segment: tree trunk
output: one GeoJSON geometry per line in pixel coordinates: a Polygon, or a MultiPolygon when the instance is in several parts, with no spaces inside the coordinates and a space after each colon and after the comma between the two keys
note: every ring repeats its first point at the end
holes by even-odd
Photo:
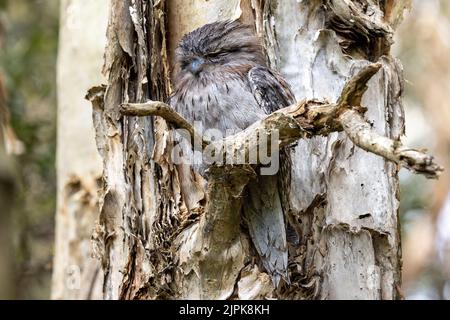
{"type": "MultiPolygon", "coordinates": [[[[315,138],[310,141],[300,141],[296,149],[291,190],[291,208],[301,233],[301,244],[297,250],[301,275],[315,279],[315,297],[334,299],[391,299],[399,297],[400,275],[400,234],[398,218],[398,190],[397,167],[381,158],[355,147],[344,134],[336,134],[327,138],[315,138]]],[[[395,9],[392,1],[387,1],[384,7],[377,6],[374,1],[363,1],[367,8],[358,1],[324,1],[324,7],[317,1],[302,1],[298,4],[291,1],[272,1],[273,5],[268,9],[266,23],[267,45],[271,63],[279,69],[293,87],[297,98],[316,98],[334,101],[338,98],[345,80],[370,61],[380,61],[384,67],[371,81],[362,103],[368,108],[366,116],[378,133],[397,140],[403,133],[404,123],[401,99],[403,78],[400,64],[389,55],[393,29],[403,11],[406,1],[397,1],[395,9]]]]}
{"type": "MultiPolygon", "coordinates": [[[[270,65],[279,70],[291,85],[298,99],[337,100],[347,80],[372,62],[380,62],[381,69],[370,82],[362,103],[368,110],[366,116],[376,133],[396,140],[402,135],[404,126],[401,100],[403,78],[401,65],[389,54],[394,29],[409,1],[354,1],[332,0],[315,1],[239,0],[192,1],[112,0],[105,64],[108,86],[91,88],[89,97],[93,103],[97,144],[104,166],[100,220],[95,232],[96,252],[101,259],[104,272],[104,297],[108,299],[154,299],[158,298],[243,299],[269,298],[292,299],[395,299],[400,297],[400,250],[397,166],[354,145],[344,132],[299,141],[293,158],[292,183],[286,192],[290,218],[300,239],[289,251],[290,285],[285,284],[275,290],[269,276],[255,263],[258,259],[245,230],[240,228],[239,199],[242,188],[231,189],[224,183],[223,174],[234,179],[233,172],[213,171],[206,191],[199,177],[183,166],[174,166],[170,160],[172,142],[169,127],[160,117],[122,117],[119,105],[150,100],[165,101],[170,91],[170,67],[174,49],[183,34],[208,22],[238,18],[253,25],[264,42],[270,65]],[[221,197],[222,202],[207,201],[221,197]]],[[[243,186],[252,177],[240,175],[231,185],[243,186]]]]}
{"type": "Polygon", "coordinates": [[[103,81],[101,70],[106,39],[106,31],[109,0],[97,1],[63,0],[61,6],[59,55],[57,69],[58,101],[57,173],[58,179],[56,225],[56,238],[52,288],[52,299],[94,299],[102,298],[102,275],[100,263],[92,255],[91,235],[98,217],[98,205],[102,171],[101,162],[95,143],[91,109],[88,101],[84,99],[85,94],[91,86],[103,81]]]}

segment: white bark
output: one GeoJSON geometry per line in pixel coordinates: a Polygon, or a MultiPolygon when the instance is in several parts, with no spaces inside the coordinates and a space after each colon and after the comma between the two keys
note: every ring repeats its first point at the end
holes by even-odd
{"type": "MultiPolygon", "coordinates": [[[[319,275],[322,279],[317,285],[320,299],[391,299],[399,297],[400,273],[400,244],[397,215],[399,202],[398,191],[397,168],[383,159],[355,147],[345,135],[340,133],[327,138],[315,138],[310,141],[301,141],[296,148],[291,193],[291,205],[295,218],[299,221],[298,228],[302,230],[302,243],[306,250],[299,262],[301,269],[312,277],[319,275]]],[[[339,38],[334,31],[325,29],[331,16],[340,15],[347,17],[357,6],[348,1],[324,1],[329,5],[325,8],[316,1],[270,1],[273,5],[269,10],[269,17],[266,21],[267,41],[272,65],[278,67],[293,88],[297,98],[317,98],[336,101],[346,79],[368,63],[360,53],[365,47],[350,53],[355,57],[345,56],[340,45],[347,39],[339,38]]],[[[378,133],[397,140],[403,133],[403,111],[401,100],[403,78],[399,62],[387,56],[380,59],[384,69],[372,79],[362,105],[368,108],[366,116],[378,133]]],[[[349,27],[351,33],[372,37],[376,27],[385,30],[379,41],[389,45],[392,29],[379,16],[384,14],[379,7],[371,1],[365,1],[374,14],[370,17],[358,10],[353,11],[354,26],[349,27]],[[363,24],[369,29],[357,28],[357,23],[363,24]]],[[[397,8],[396,22],[402,12],[397,8]]],[[[376,56],[382,53],[370,52],[376,56]]]]}
{"type": "Polygon", "coordinates": [[[84,99],[87,90],[96,83],[106,82],[101,73],[106,37],[106,31],[109,0],[84,1],[80,0],[62,0],[61,5],[61,15],[57,78],[58,90],[57,185],[56,237],[52,291],[52,299],[97,299],[102,297],[102,274],[98,260],[93,257],[90,238],[98,216],[98,190],[101,186],[102,167],[96,146],[90,103],[84,99]]]}

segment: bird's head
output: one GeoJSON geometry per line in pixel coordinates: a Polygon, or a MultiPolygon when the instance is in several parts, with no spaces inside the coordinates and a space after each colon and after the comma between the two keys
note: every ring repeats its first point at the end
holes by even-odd
{"type": "Polygon", "coordinates": [[[244,72],[256,65],[264,65],[265,63],[262,47],[258,38],[254,33],[251,27],[243,24],[237,21],[222,21],[205,25],[185,35],[182,39],[176,51],[176,81],[201,78],[219,72],[244,72]]]}

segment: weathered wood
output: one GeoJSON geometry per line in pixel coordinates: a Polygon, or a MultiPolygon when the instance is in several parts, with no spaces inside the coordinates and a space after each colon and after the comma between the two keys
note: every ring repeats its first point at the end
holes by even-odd
{"type": "MultiPolygon", "coordinates": [[[[285,294],[292,298],[350,299],[394,299],[400,297],[399,289],[401,281],[400,266],[400,234],[398,217],[399,195],[397,171],[398,166],[354,146],[346,133],[336,133],[324,138],[316,137],[308,141],[299,141],[294,153],[290,196],[291,218],[300,237],[300,241],[290,262],[294,270],[294,284],[285,294]]],[[[298,99],[317,99],[331,101],[337,101],[346,80],[368,64],[374,62],[381,63],[382,68],[368,84],[368,89],[361,104],[368,109],[365,115],[373,130],[382,136],[397,140],[403,135],[404,121],[402,101],[403,77],[401,64],[388,54],[392,35],[409,1],[395,1],[395,10],[391,11],[394,1],[386,2],[384,7],[373,1],[291,1],[271,0],[266,3],[263,16],[266,46],[271,66],[279,69],[293,89],[298,99]]]]}

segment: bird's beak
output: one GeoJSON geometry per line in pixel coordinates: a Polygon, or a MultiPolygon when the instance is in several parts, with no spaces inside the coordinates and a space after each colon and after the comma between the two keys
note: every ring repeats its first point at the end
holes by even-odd
{"type": "Polygon", "coordinates": [[[188,70],[195,75],[198,75],[202,70],[205,63],[205,60],[201,58],[194,58],[191,62],[188,67],[188,70]]]}

